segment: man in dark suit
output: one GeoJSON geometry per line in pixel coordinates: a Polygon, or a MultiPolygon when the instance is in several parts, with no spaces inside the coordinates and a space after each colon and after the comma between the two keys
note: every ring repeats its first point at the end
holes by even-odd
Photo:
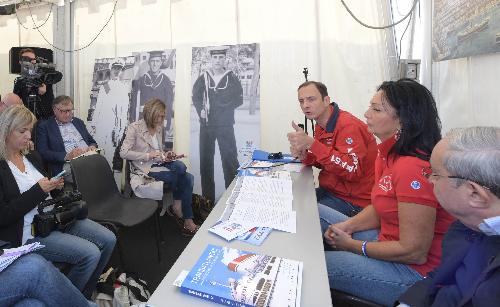
{"type": "Polygon", "coordinates": [[[96,142],[87,129],[83,121],[73,116],[74,107],[72,99],[68,96],[59,96],[54,99],[53,105],[54,117],[40,123],[37,127],[36,149],[48,165],[51,175],[54,176],[63,170],[63,167],[67,171],[65,179],[70,179],[69,174],[69,164],[64,163],[88,151],[95,151],[97,147],[96,142]]]}
{"type": "Polygon", "coordinates": [[[500,127],[472,127],[464,129],[454,129],[434,147],[430,161],[432,169],[422,169],[424,174],[434,185],[434,192],[442,207],[458,219],[449,229],[442,243],[442,255],[441,264],[424,279],[414,284],[399,299],[401,305],[414,307],[427,306],[500,306],[500,233],[500,127]]]}

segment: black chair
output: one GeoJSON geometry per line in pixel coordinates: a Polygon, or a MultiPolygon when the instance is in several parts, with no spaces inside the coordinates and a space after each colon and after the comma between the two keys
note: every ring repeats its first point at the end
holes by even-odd
{"type": "Polygon", "coordinates": [[[96,154],[73,159],[71,162],[71,168],[75,186],[82,194],[82,198],[87,203],[89,219],[93,220],[99,223],[112,228],[117,236],[117,243],[121,263],[124,264],[119,234],[120,227],[131,227],[139,224],[154,216],[155,230],[155,236],[157,247],[159,261],[161,262],[160,238],[159,217],[158,205],[154,200],[126,197],[120,193],[116,183],[110,166],[105,157],[101,155],[96,154]]]}
{"type": "MultiPolygon", "coordinates": [[[[123,194],[128,197],[140,197],[135,194],[132,188],[130,183],[131,179],[131,169],[132,165],[130,160],[124,160],[124,170],[123,168],[124,184],[122,190],[123,194]]],[[[163,201],[166,197],[167,206],[173,204],[173,192],[169,184],[163,182],[163,199],[161,200],[157,200],[160,213],[163,207],[163,201]]]]}
{"type": "Polygon", "coordinates": [[[360,298],[339,290],[331,289],[330,288],[331,293],[332,303],[333,306],[358,307],[384,307],[380,305],[370,301],[360,298]]]}

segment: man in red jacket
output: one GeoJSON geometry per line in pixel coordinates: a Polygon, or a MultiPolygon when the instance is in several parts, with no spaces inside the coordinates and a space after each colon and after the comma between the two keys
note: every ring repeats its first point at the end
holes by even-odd
{"type": "Polygon", "coordinates": [[[374,183],[374,162],[377,155],[377,147],[375,139],[372,134],[368,132],[366,124],[348,112],[341,110],[335,102],[330,102],[327,89],[323,83],[314,81],[308,81],[298,86],[298,98],[301,108],[307,119],[311,119],[316,121],[314,138],[309,136],[292,121],[292,125],[295,131],[288,133],[288,138],[292,155],[298,158],[306,165],[313,165],[321,169],[319,176],[319,187],[316,191],[318,202],[328,206],[348,216],[355,215],[371,202],[370,197],[372,187],[374,183]]]}

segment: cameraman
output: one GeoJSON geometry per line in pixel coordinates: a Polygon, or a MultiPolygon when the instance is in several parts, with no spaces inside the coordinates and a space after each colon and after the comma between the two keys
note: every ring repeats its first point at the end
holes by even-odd
{"type": "MultiPolygon", "coordinates": [[[[22,76],[15,79],[13,92],[19,96],[20,96],[25,106],[34,113],[37,119],[46,119],[54,115],[51,104],[54,98],[52,85],[42,83],[37,89],[33,89],[27,82],[25,77],[22,76]],[[30,102],[30,95],[36,95],[36,97],[32,97],[30,102]]],[[[30,62],[35,65],[36,61],[36,56],[33,49],[26,48],[19,51],[19,62],[22,66],[22,62],[30,62]]]]}
{"type": "Polygon", "coordinates": [[[48,197],[49,192],[62,188],[64,183],[62,179],[49,179],[45,177],[40,157],[34,152],[28,152],[27,146],[31,136],[31,130],[36,120],[34,115],[24,106],[16,105],[8,108],[0,114],[0,240],[9,241],[15,246],[37,241],[46,246],[37,252],[48,260],[55,262],[64,262],[72,265],[67,277],[88,299],[92,293],[98,279],[110,257],[116,241],[114,234],[104,227],[88,219],[78,220],[62,231],[52,231],[47,237],[33,237],[31,230],[31,225],[36,212],[37,205],[48,197]]]}

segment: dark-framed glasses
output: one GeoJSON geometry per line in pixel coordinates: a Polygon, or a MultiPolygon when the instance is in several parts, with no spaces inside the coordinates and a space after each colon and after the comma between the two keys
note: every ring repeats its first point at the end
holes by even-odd
{"type": "Polygon", "coordinates": [[[459,176],[453,176],[441,175],[434,173],[431,167],[426,167],[422,168],[422,174],[425,178],[429,180],[432,177],[439,177],[452,178],[465,180],[469,180],[469,179],[459,176]]]}
{"type": "Polygon", "coordinates": [[[65,109],[67,110],[61,109],[60,108],[56,106],[55,108],[60,112],[64,114],[72,113],[74,110],[74,108],[70,109],[65,109]]]}
{"type": "Polygon", "coordinates": [[[460,176],[454,176],[442,175],[434,173],[431,167],[426,167],[422,168],[422,175],[428,180],[430,180],[432,176],[433,177],[439,177],[455,179],[459,179],[467,181],[473,182],[488,190],[492,190],[493,189],[488,186],[473,180],[460,176]]]}

